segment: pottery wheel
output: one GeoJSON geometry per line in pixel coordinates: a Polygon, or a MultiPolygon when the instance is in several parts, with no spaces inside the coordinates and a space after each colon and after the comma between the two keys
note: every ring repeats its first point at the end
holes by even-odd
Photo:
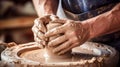
{"type": "Polygon", "coordinates": [[[42,67],[40,66],[45,67],[67,67],[65,66],[70,67],[77,67],[77,66],[81,67],[85,66],[96,67],[115,67],[117,62],[118,62],[118,54],[116,50],[109,46],[107,46],[103,44],[88,42],[87,42],[84,44],[80,46],[76,47],[72,49],[71,57],[58,59],[54,58],[51,59],[46,53],[45,49],[44,49],[39,46],[34,42],[30,43],[24,44],[22,44],[8,48],[7,48],[2,52],[1,56],[3,61],[7,61],[6,62],[15,64],[20,65],[26,65],[26,67],[27,67],[27,65],[37,66],[35,65],[42,67]]]}

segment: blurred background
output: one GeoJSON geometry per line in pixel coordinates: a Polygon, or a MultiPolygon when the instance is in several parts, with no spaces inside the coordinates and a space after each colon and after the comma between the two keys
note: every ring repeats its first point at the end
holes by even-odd
{"type": "Polygon", "coordinates": [[[4,43],[3,42],[7,43],[12,42],[16,42],[17,44],[30,42],[35,40],[33,38],[33,32],[32,34],[31,27],[32,29],[34,19],[38,16],[37,15],[34,9],[33,5],[32,0],[0,0],[0,43],[4,43]]]}

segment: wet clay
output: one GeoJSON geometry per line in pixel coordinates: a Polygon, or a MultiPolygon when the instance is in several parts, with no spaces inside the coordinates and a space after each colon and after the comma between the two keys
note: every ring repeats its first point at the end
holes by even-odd
{"type": "MultiPolygon", "coordinates": [[[[80,59],[85,60],[89,60],[93,58],[93,57],[97,57],[93,55],[89,55],[85,54],[87,55],[81,54],[79,54],[75,53],[77,54],[73,53],[75,54],[71,54],[70,53],[71,57],[63,57],[59,58],[54,56],[54,57],[51,58],[50,55],[49,56],[46,50],[47,49],[36,49],[38,50],[33,50],[24,52],[19,56],[22,58],[24,58],[29,60],[36,61],[42,63],[56,63],[60,62],[58,63],[71,62],[76,62],[82,60],[80,59]]],[[[84,51],[85,51],[85,50],[84,49],[84,51]]],[[[90,51],[89,50],[89,52],[90,52],[90,51]]],[[[91,53],[92,53],[92,52],[91,51],[91,53]]]]}
{"type": "Polygon", "coordinates": [[[105,56],[109,56],[110,54],[110,53],[107,49],[106,47],[97,45],[98,44],[94,45],[90,45],[90,43],[86,43],[88,44],[81,45],[80,47],[77,47],[72,50],[73,52],[65,54],[66,55],[57,55],[53,53],[52,54],[52,49],[49,50],[49,48],[39,49],[34,49],[27,51],[22,52],[19,56],[19,57],[34,61],[36,61],[42,63],[57,63],[72,62],[76,62],[82,60],[90,60],[94,57],[100,57],[104,55],[105,56]],[[102,48],[102,52],[101,50],[102,48]]]}

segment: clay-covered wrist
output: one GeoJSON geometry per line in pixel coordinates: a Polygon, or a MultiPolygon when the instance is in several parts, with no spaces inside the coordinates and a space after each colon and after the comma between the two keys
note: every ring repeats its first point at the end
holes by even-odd
{"type": "Polygon", "coordinates": [[[91,27],[90,24],[86,21],[85,23],[83,20],[82,24],[83,28],[88,32],[85,33],[88,33],[88,39],[94,38],[93,37],[93,35],[91,33],[91,29],[90,31],[91,27]]]}

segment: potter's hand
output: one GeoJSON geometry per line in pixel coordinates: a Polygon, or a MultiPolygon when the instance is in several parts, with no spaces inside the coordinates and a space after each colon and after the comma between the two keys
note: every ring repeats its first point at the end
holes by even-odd
{"type": "Polygon", "coordinates": [[[33,34],[34,34],[34,38],[35,42],[37,42],[39,44],[45,45],[46,44],[46,40],[47,40],[44,36],[44,34],[47,30],[45,24],[47,24],[50,20],[50,15],[46,15],[46,16],[39,18],[35,19],[34,24],[32,28],[33,34]]]}
{"type": "Polygon", "coordinates": [[[63,25],[52,29],[53,30],[49,30],[45,35],[47,37],[49,37],[60,34],[65,34],[61,36],[60,36],[55,39],[50,41],[48,44],[48,46],[53,47],[57,47],[54,49],[53,50],[54,53],[63,54],[68,51],[72,49],[72,48],[82,44],[89,39],[89,29],[86,28],[88,27],[83,26],[85,25],[79,22],[81,21],[66,20],[56,20],[53,22],[64,23],[63,25]]]}
{"type": "Polygon", "coordinates": [[[49,22],[53,20],[58,19],[58,17],[54,15],[46,15],[40,18],[35,19],[34,24],[32,28],[32,30],[34,34],[34,38],[35,42],[39,43],[37,44],[45,45],[47,40],[48,40],[44,35],[47,30],[46,26],[49,22]]]}

